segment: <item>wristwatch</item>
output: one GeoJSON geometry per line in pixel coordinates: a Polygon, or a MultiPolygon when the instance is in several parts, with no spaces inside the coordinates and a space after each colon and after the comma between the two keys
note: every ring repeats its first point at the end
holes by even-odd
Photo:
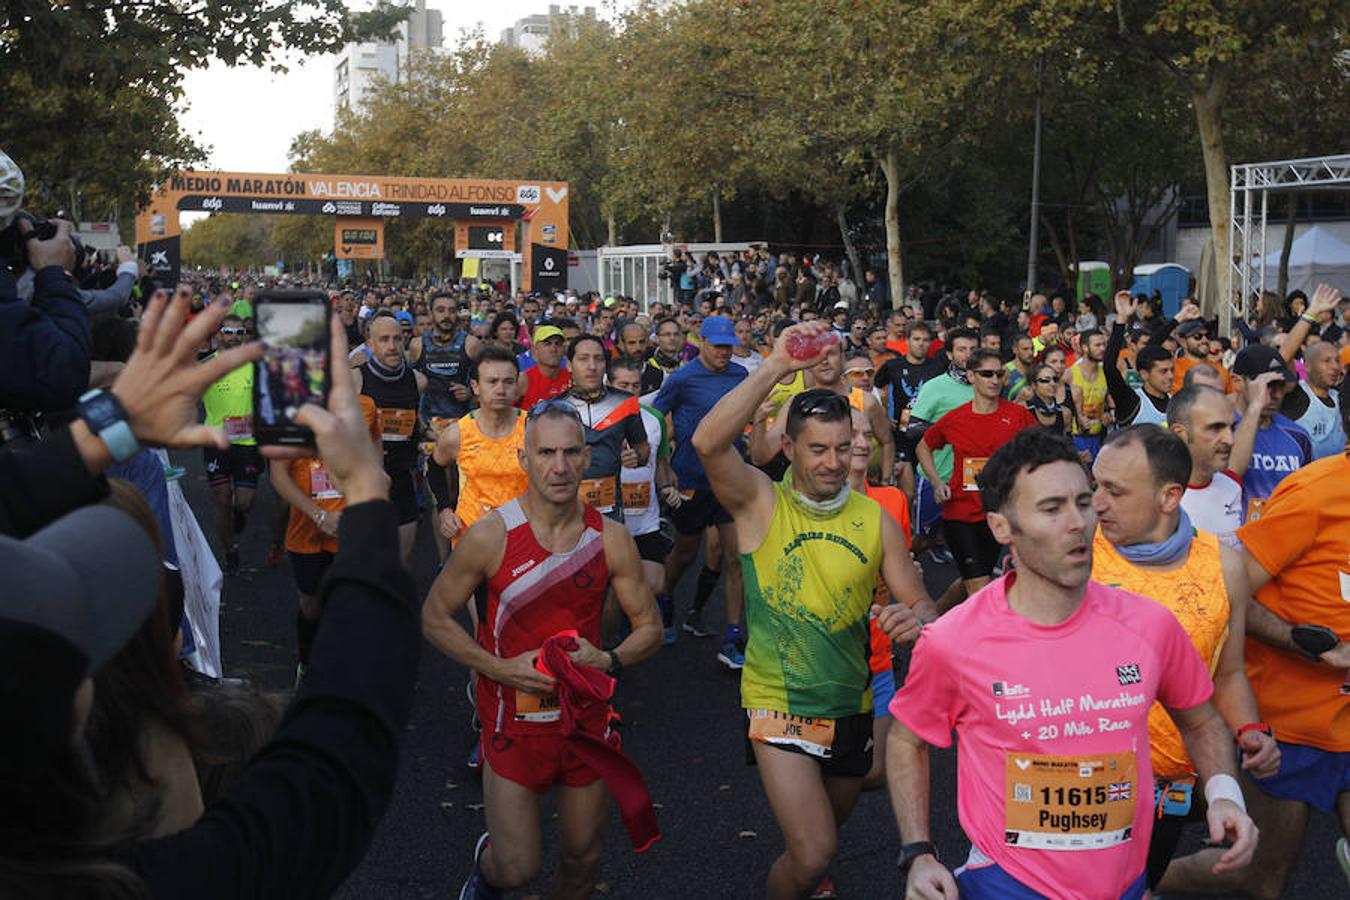
{"type": "Polygon", "coordinates": [[[907,874],[914,861],[919,857],[925,855],[931,855],[936,859],[940,859],[936,848],[930,841],[921,841],[902,845],[896,865],[901,872],[907,874]]]}
{"type": "Polygon", "coordinates": [[[618,679],[621,675],[623,671],[623,665],[615,650],[611,650],[605,651],[609,659],[610,663],[607,673],[613,678],[618,679]]]}
{"type": "Polygon", "coordinates": [[[129,425],[125,409],[115,395],[102,389],[93,389],[82,395],[78,400],[77,413],[86,423],[92,432],[102,440],[116,463],[121,463],[136,455],[141,448],[129,425]]]}

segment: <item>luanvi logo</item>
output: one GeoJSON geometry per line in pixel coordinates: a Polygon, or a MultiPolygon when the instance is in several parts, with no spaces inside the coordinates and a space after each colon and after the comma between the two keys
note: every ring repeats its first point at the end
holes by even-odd
{"type": "Polygon", "coordinates": [[[1126,685],[1138,684],[1141,680],[1140,670],[1138,664],[1130,664],[1116,667],[1117,677],[1119,684],[1123,686],[1126,685]]]}

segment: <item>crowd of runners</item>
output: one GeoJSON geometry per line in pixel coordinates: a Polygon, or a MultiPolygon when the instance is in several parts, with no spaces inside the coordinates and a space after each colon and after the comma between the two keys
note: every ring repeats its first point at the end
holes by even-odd
{"type": "MultiPolygon", "coordinates": [[[[244,529],[267,528],[295,578],[297,701],[267,770],[245,769],[234,804],[130,862],[153,884],[206,853],[213,833],[241,853],[273,819],[303,813],[308,780],[285,810],[287,785],[340,730],[341,703],[372,711],[368,731],[352,730],[351,790],[388,791],[374,724],[406,721],[408,659],[352,657],[360,628],[402,630],[357,601],[361,591],[385,592],[389,611],[420,608],[422,635],[465,668],[475,713],[459,751],[482,776],[487,822],[459,897],[496,898],[535,879],[542,866],[543,795],[555,798],[560,852],[552,897],[590,897],[599,879],[607,811],[616,802],[635,850],[661,836],[638,759],[625,755],[616,722],[627,699],[622,674],[677,641],[707,641],[708,660],[738,673],[746,764],[756,767],[784,843],[765,879],[769,898],[830,897],[839,830],[865,789],[889,789],[908,897],[1137,897],[1157,892],[1281,895],[1312,815],[1333,815],[1350,835],[1350,477],[1343,370],[1350,358],[1350,302],[1329,286],[1283,298],[1265,294],[1231,341],[1189,299],[1169,311],[1158,297],[964,294],[916,290],[892,307],[873,276],[841,295],[839,269],[808,257],[759,251],[685,266],[667,303],[571,292],[537,295],[490,285],[326,287],[333,308],[331,404],[300,414],[319,437],[310,451],[261,450],[252,431],[256,346],[253,302],[265,279],[191,277],[171,291],[150,290],[106,390],[84,394],[68,436],[94,479],[145,447],[203,445],[224,572],[237,573],[244,529]],[[953,803],[930,795],[929,748],[957,743],[957,816],[972,845],[966,860],[939,860],[928,829],[953,803]],[[426,597],[407,602],[407,570],[419,528],[433,533],[442,565],[426,597]],[[1183,857],[1176,852],[1184,825],[1196,822],[1214,846],[1183,857]],[[268,483],[280,502],[273,521],[249,523],[257,493],[268,483]],[[924,565],[954,565],[957,577],[929,596],[924,565]],[[715,634],[704,614],[720,585],[726,628],[715,634]],[[207,426],[156,420],[188,415],[199,397],[207,426]]],[[[253,865],[261,878],[319,854],[283,862],[289,837],[279,828],[253,865]]],[[[58,290],[57,250],[33,240],[39,288],[58,290]]],[[[151,498],[167,474],[153,465],[120,473],[151,498]]],[[[1337,856],[1350,885],[1350,850],[1345,840],[1310,852],[1337,856]]],[[[29,542],[7,540],[2,549],[20,566],[29,542]]],[[[86,674],[120,644],[87,652],[86,674]]]]}
{"type": "MultiPolygon", "coordinates": [[[[575,729],[618,751],[605,700],[571,710],[564,677],[538,661],[550,640],[569,634],[571,662],[615,677],[676,640],[711,638],[718,664],[739,671],[748,763],[757,767],[786,846],[766,878],[769,897],[832,897],[828,868],[859,791],[890,785],[911,896],[1144,896],[1147,890],[1279,895],[1297,856],[1310,807],[1350,821],[1350,650],[1350,487],[1340,393],[1350,350],[1350,304],[1324,285],[1312,297],[1264,295],[1242,341],[1222,339],[1190,299],[1169,316],[1158,298],[1118,293],[1110,303],[1037,293],[1010,303],[987,295],[918,294],[893,310],[856,291],[840,300],[827,265],[763,253],[702,261],[668,304],[594,295],[508,293],[487,285],[333,291],[372,429],[379,432],[406,560],[419,524],[435,534],[443,565],[422,609],[426,638],[469,670],[476,713],[467,764],[482,770],[488,825],[461,897],[497,897],[540,872],[540,795],[553,792],[562,818],[556,896],[588,896],[596,883],[608,799],[635,788],[572,744],[575,729]],[[969,859],[939,862],[929,840],[928,745],[947,746],[959,736],[959,816],[973,847],[969,859]],[[1218,848],[1173,860],[1184,823],[1203,822],[1218,848]],[[931,599],[918,572],[923,561],[954,562],[959,577],[931,599]],[[767,278],[814,288],[785,302],[726,285],[753,284],[767,278]],[[720,582],[727,626],[714,636],[703,615],[720,582]],[[689,596],[676,587],[701,558],[689,596]],[[913,649],[901,683],[892,661],[913,649]]],[[[292,512],[284,545],[296,574],[300,674],[316,623],[313,596],[332,555],[340,507],[315,460],[272,476],[292,512]]],[[[240,512],[252,501],[256,455],[243,437],[214,468],[240,512]]],[[[230,547],[238,517],[220,514],[221,542],[230,547]]],[[[1350,871],[1344,840],[1330,852],[1350,871]]],[[[218,342],[236,341],[228,318],[218,342]]]]}

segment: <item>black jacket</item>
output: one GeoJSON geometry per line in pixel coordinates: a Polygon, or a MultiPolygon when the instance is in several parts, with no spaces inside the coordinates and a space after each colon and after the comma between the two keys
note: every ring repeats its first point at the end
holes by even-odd
{"type": "Polygon", "coordinates": [[[18,297],[16,281],[8,267],[0,265],[0,379],[0,407],[28,411],[64,410],[73,407],[89,383],[92,338],[86,308],[70,275],[58,266],[49,266],[35,273],[32,303],[25,303],[18,297]]]}
{"type": "Polygon", "coordinates": [[[210,807],[192,828],[136,846],[130,862],[145,880],[153,897],[235,900],[239,898],[318,898],[332,895],[363,857],[393,791],[401,741],[409,718],[421,645],[419,606],[411,577],[401,565],[397,540],[398,522],[394,504],[379,500],[346,508],[339,526],[339,552],[319,590],[324,615],[306,677],[276,736],[245,768],[224,799],[210,807]]]}

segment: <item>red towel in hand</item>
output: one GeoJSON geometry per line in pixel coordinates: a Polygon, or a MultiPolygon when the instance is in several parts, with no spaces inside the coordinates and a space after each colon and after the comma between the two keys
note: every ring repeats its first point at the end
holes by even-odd
{"type": "Polygon", "coordinates": [[[615,680],[604,672],[589,666],[575,664],[568,653],[579,648],[576,631],[558,633],[544,642],[535,666],[557,680],[562,735],[568,746],[583,762],[600,776],[619,805],[622,820],[636,852],[643,852],[661,837],[649,792],[638,768],[621,752],[617,733],[606,739],[610,700],[614,692],[615,680]]]}

